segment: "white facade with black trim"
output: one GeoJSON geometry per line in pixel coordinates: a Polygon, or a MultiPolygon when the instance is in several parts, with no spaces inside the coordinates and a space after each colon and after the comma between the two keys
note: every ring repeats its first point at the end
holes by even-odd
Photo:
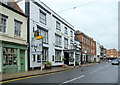
{"type": "MultiPolygon", "coordinates": [[[[43,53],[42,51],[43,56],[43,58],[42,56],[43,62],[49,61],[52,62],[52,66],[64,65],[63,64],[64,50],[72,49],[75,47],[73,46],[74,40],[74,27],[62,18],[52,10],[44,4],[44,3],[37,0],[29,0],[29,2],[26,2],[26,4],[24,0],[19,2],[18,3],[18,4],[29,17],[28,22],[29,26],[28,27],[29,37],[28,35],[29,40],[28,38],[29,47],[31,44],[31,40],[34,36],[35,31],[39,32],[40,33],[38,34],[43,36],[43,53]]],[[[31,52],[31,46],[29,51],[29,60],[30,60],[29,64],[30,68],[35,67],[40,67],[41,65],[40,61],[41,61],[39,57],[40,57],[41,53],[32,54],[31,52]]],[[[73,57],[73,53],[72,51],[69,55],[73,57]]]]}

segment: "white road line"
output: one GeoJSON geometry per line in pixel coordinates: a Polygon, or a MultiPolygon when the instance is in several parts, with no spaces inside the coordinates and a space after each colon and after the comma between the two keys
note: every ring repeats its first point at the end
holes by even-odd
{"type": "Polygon", "coordinates": [[[77,77],[75,78],[64,82],[61,84],[60,85],[70,82],[71,82],[80,78],[84,77],[84,75],[83,75],[79,77],[77,77]]]}

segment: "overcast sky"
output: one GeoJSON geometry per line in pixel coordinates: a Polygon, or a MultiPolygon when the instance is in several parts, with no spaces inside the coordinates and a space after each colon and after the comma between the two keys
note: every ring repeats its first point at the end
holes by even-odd
{"type": "Polygon", "coordinates": [[[118,0],[40,0],[43,2],[53,10],[66,20],[75,27],[75,30],[79,30],[83,32],[93,38],[94,38],[94,40],[98,42],[105,47],[109,49],[110,48],[114,48],[118,49],[118,0]],[[73,8],[76,7],[75,9],[73,8]]]}

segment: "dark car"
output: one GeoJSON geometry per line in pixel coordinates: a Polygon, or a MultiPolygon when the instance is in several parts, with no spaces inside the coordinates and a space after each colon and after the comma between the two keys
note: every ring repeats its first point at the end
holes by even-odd
{"type": "Polygon", "coordinates": [[[115,65],[119,65],[119,61],[117,60],[112,60],[112,63],[110,64],[115,65]]]}

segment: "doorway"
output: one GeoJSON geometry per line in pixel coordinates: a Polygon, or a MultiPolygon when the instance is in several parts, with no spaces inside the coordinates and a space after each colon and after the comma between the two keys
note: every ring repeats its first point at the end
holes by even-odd
{"type": "Polygon", "coordinates": [[[68,65],[69,65],[69,53],[65,52],[64,53],[64,58],[65,58],[67,59],[63,62],[68,65]]]}
{"type": "Polygon", "coordinates": [[[20,50],[20,59],[21,71],[25,71],[25,50],[20,50]]]}

